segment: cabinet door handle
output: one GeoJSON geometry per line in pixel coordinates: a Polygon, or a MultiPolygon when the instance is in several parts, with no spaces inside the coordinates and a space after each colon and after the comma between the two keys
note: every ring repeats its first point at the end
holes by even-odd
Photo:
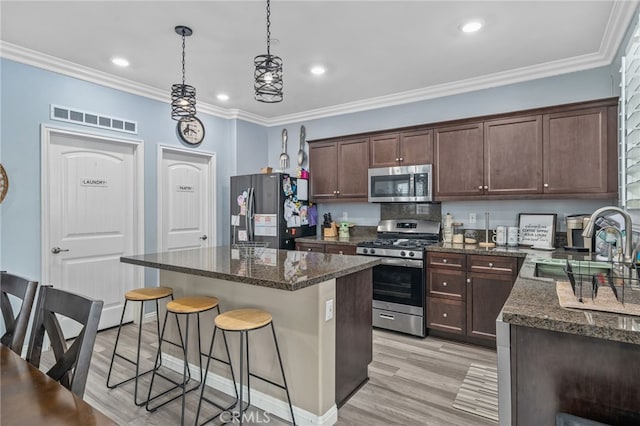
{"type": "Polygon", "coordinates": [[[489,188],[488,185],[485,185],[484,188],[486,190],[490,189],[489,188]]]}
{"type": "Polygon", "coordinates": [[[447,259],[443,259],[442,261],[443,263],[447,263],[449,261],[447,259]]]}
{"type": "Polygon", "coordinates": [[[448,317],[448,314],[447,313],[443,313],[443,317],[446,318],[448,317]]]}
{"type": "Polygon", "coordinates": [[[483,185],[479,185],[478,188],[479,190],[483,190],[483,185]]]}
{"type": "Polygon", "coordinates": [[[335,194],[338,194],[339,196],[340,192],[339,190],[335,192],[337,193],[335,194]]]}
{"type": "Polygon", "coordinates": [[[471,283],[471,279],[469,278],[467,278],[466,282],[470,284],[471,283]]]}
{"type": "Polygon", "coordinates": [[[310,252],[312,251],[312,248],[307,248],[307,251],[310,252]]]}
{"type": "Polygon", "coordinates": [[[399,160],[401,163],[403,161],[403,157],[400,157],[399,160]]]}
{"type": "Polygon", "coordinates": [[[400,158],[396,157],[395,160],[397,162],[401,161],[400,160],[400,158]]]}
{"type": "Polygon", "coordinates": [[[339,252],[340,255],[343,255],[343,251],[341,249],[339,252]]]}
{"type": "Polygon", "coordinates": [[[448,283],[447,285],[447,282],[444,282],[442,283],[443,287],[447,287],[448,283]]]}
{"type": "Polygon", "coordinates": [[[547,184],[546,182],[543,186],[544,188],[548,188],[549,186],[548,182],[547,184]]]}
{"type": "Polygon", "coordinates": [[[381,314],[383,313],[379,314],[379,317],[385,319],[391,320],[395,320],[395,317],[391,315],[385,314],[381,314]]]}
{"type": "Polygon", "coordinates": [[[489,262],[488,266],[491,268],[493,268],[494,264],[491,262],[489,262]]]}

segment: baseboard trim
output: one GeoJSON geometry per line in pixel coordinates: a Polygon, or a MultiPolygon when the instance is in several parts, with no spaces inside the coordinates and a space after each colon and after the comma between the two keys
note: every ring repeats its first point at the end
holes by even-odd
{"type": "MultiPolygon", "coordinates": [[[[257,390],[253,389],[251,392],[252,400],[252,405],[264,411],[275,415],[286,420],[290,419],[289,407],[286,401],[280,400],[257,390]]],[[[338,410],[335,403],[329,410],[320,416],[314,414],[298,407],[293,406],[294,413],[297,425],[305,425],[330,426],[336,423],[338,419],[338,410]]],[[[213,373],[208,372],[206,378],[207,385],[228,395],[235,396],[234,383],[229,379],[213,373]]],[[[184,365],[182,359],[166,354],[162,354],[162,362],[166,367],[179,373],[183,373],[184,365]]],[[[189,367],[192,377],[199,377],[200,371],[198,366],[189,363],[189,367]]],[[[243,388],[244,395],[246,395],[248,389],[245,385],[243,388]]]]}

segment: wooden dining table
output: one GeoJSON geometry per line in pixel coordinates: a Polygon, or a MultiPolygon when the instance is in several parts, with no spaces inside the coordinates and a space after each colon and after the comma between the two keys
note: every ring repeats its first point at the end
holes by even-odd
{"type": "Polygon", "coordinates": [[[21,425],[45,425],[49,426],[60,425],[115,425],[115,422],[80,398],[69,390],[23,359],[6,346],[0,343],[0,425],[4,426],[21,425]]]}

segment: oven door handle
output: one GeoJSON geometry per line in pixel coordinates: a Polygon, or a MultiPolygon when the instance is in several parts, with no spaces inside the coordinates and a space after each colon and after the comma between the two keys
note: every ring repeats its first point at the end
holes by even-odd
{"type": "Polygon", "coordinates": [[[423,268],[423,262],[420,260],[407,259],[389,258],[381,258],[381,264],[386,265],[405,267],[419,268],[423,268]]]}

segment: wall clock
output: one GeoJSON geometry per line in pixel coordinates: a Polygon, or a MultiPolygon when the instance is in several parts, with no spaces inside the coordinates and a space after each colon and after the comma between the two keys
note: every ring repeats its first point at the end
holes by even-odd
{"type": "Polygon", "coordinates": [[[0,204],[3,201],[7,193],[9,185],[8,177],[4,168],[1,163],[0,165],[0,204]]]}
{"type": "Polygon", "coordinates": [[[188,144],[195,145],[200,144],[204,138],[205,132],[204,125],[198,118],[194,117],[193,119],[189,120],[180,120],[177,124],[177,131],[179,136],[181,140],[188,144]]]}

